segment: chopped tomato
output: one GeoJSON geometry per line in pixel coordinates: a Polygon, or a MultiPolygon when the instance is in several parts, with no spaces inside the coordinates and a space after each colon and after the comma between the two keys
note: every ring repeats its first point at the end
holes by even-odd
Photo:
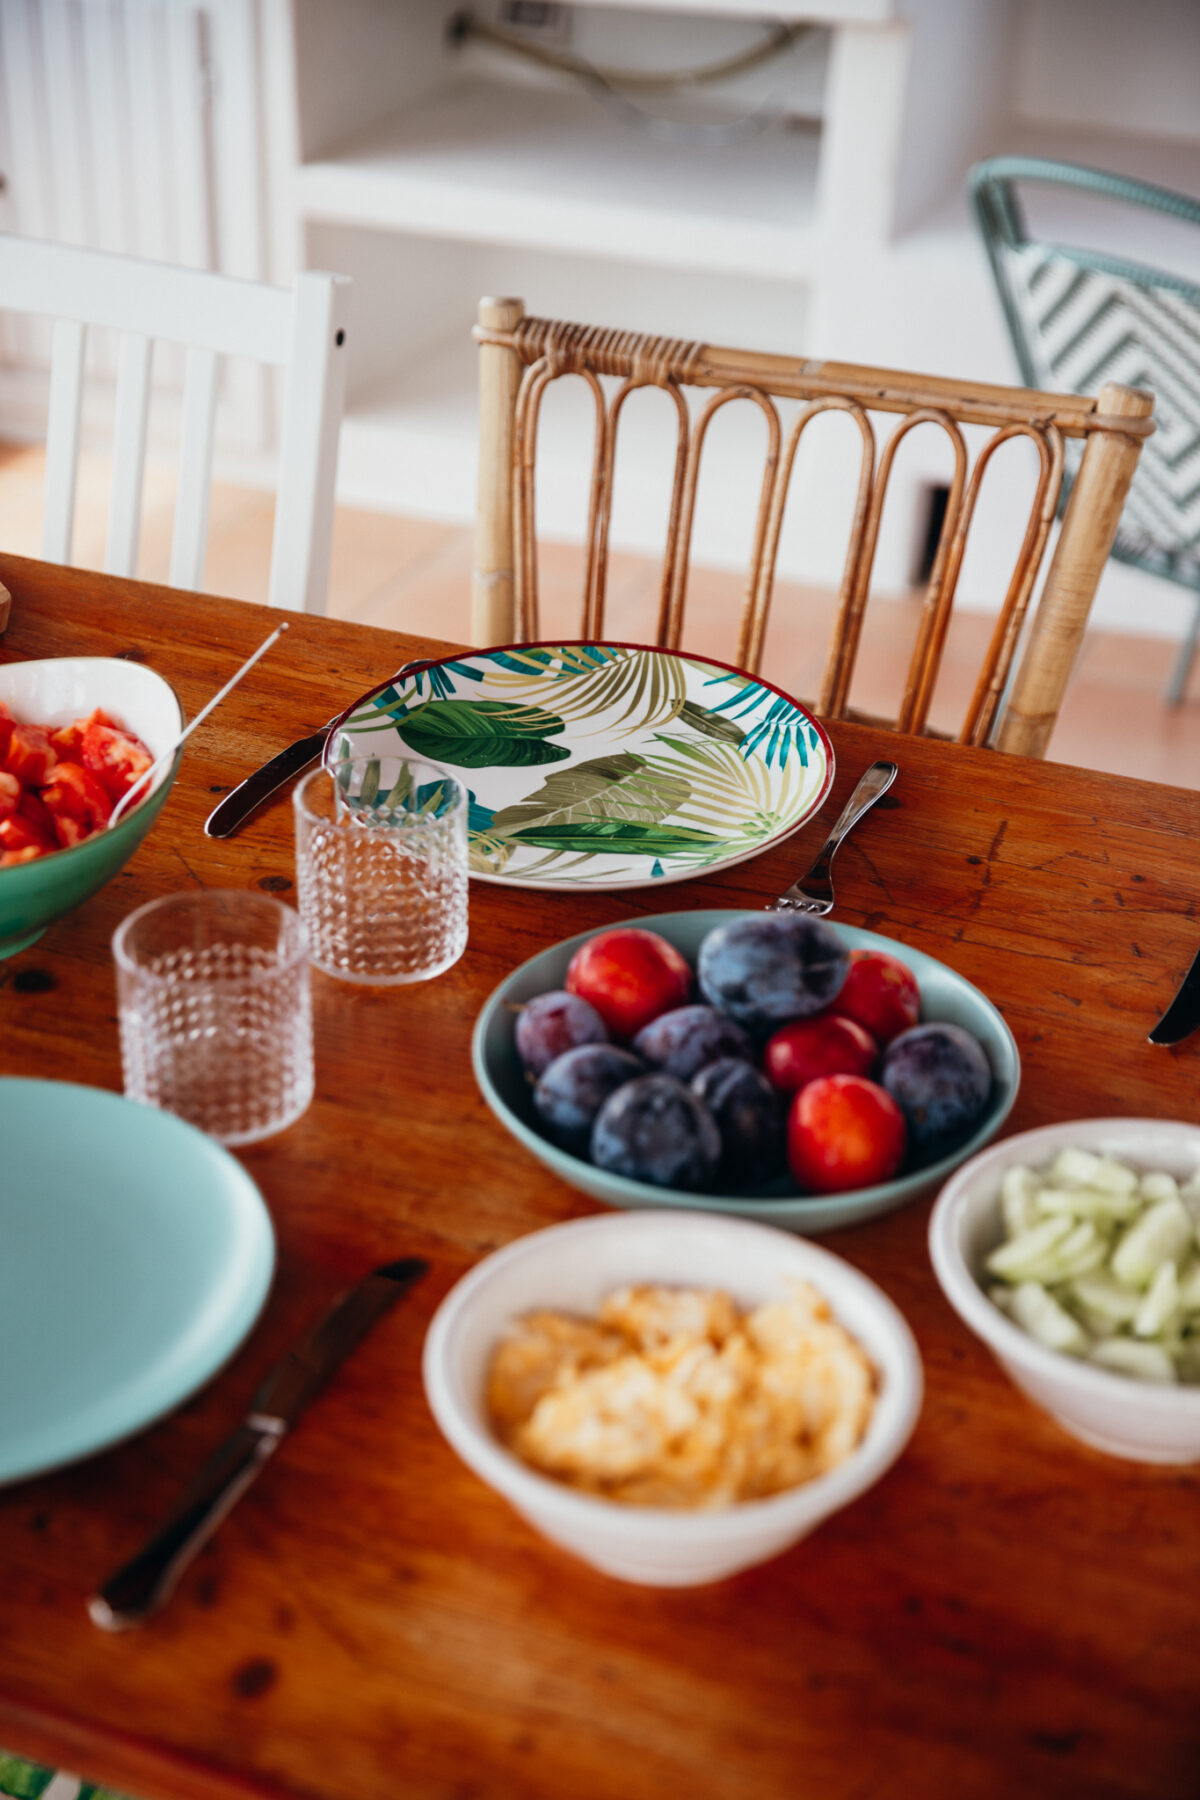
{"type": "Polygon", "coordinates": [[[23,820],[34,830],[41,833],[52,845],[55,837],[52,815],[38,794],[27,789],[22,795],[17,808],[17,817],[23,820]]]}
{"type": "Polygon", "coordinates": [[[0,821],[0,846],[7,851],[15,851],[33,847],[41,851],[58,849],[59,844],[52,816],[36,794],[28,791],[22,793],[15,815],[0,821]]]}
{"type": "Polygon", "coordinates": [[[57,839],[56,847],[69,848],[83,841],[91,835],[91,829],[85,822],[64,814],[55,816],[55,827],[57,839]]]}
{"type": "Polygon", "coordinates": [[[40,790],[41,800],[53,818],[58,839],[64,846],[77,842],[108,821],[113,809],[113,801],[97,776],[79,764],[71,761],[60,761],[54,769],[51,781],[40,790]]]}
{"type": "Polygon", "coordinates": [[[42,726],[16,721],[0,701],[0,868],[13,866],[83,841],[108,823],[115,803],[153,761],[147,747],[100,709],[63,727],[42,726]]]}
{"type": "Polygon", "coordinates": [[[114,802],[120,799],[140,776],[151,766],[152,759],[148,750],[136,737],[114,726],[102,722],[103,716],[94,714],[87,722],[83,734],[83,762],[85,767],[98,777],[114,802]]]}
{"type": "Polygon", "coordinates": [[[11,732],[6,759],[6,768],[27,787],[39,787],[45,783],[57,760],[57,754],[50,742],[48,729],[34,725],[15,724],[11,732]]]}
{"type": "Polygon", "coordinates": [[[80,763],[82,756],[82,736],[83,722],[77,720],[68,725],[50,730],[49,735],[51,743],[60,759],[80,763]]]}

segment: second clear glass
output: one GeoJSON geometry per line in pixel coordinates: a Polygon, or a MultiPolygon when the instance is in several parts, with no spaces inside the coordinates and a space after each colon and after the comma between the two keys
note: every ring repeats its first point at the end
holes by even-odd
{"type": "Polygon", "coordinates": [[[430,979],[456,963],[466,947],[468,926],[467,795],[462,783],[434,765],[392,754],[341,761],[334,770],[314,769],[294,792],[298,909],[309,934],[313,964],[338,979],[377,985],[392,985],[430,979]]]}
{"type": "Polygon", "coordinates": [[[228,1145],[252,1144],[287,1127],[307,1109],[313,1094],[313,1045],[307,939],[297,913],[271,897],[242,891],[190,890],[151,901],[126,917],[114,935],[124,1087],[127,1097],[174,1113],[228,1145]]]}

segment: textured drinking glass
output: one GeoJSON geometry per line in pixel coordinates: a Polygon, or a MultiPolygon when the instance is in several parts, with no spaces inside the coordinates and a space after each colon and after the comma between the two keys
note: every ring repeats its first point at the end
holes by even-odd
{"type": "Polygon", "coordinates": [[[435,766],[393,753],[338,762],[335,771],[313,770],[294,792],[299,912],[310,937],[312,962],[329,974],[349,981],[382,985],[406,983],[435,977],[456,962],[466,947],[468,924],[467,795],[462,783],[435,766]]]}
{"type": "Polygon", "coordinates": [[[283,1129],[306,1111],[313,1094],[312,1024],[307,938],[297,913],[269,896],[238,891],[205,890],[168,896],[145,905],[127,917],[114,935],[124,1087],[127,1097],[178,1115],[229,1146],[252,1143],[283,1129]]]}

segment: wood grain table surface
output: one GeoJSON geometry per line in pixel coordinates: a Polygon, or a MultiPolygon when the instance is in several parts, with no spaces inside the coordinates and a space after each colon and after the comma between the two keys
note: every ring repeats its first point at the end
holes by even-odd
{"type": "MultiPolygon", "coordinates": [[[[485,997],[518,962],[572,933],[665,907],[762,906],[805,866],[862,767],[882,753],[900,761],[900,779],[838,858],[838,917],[937,956],[989,993],[1016,1033],[1025,1073],[1009,1129],[1111,1113],[1195,1117],[1200,1038],[1163,1050],[1145,1036],[1200,942],[1200,794],[834,724],[837,782],[822,814],[787,843],[739,866],[657,892],[553,894],[473,884],[469,948],[437,981],[389,992],[315,978],[317,1084],[311,1111],[278,1139],[240,1154],[267,1201],[278,1233],[279,1271],[262,1318],[226,1369],[173,1416],[105,1454],[0,1492],[0,1744],[153,1800],[292,1800],[598,1796],[917,1800],[921,1797],[1200,1795],[1200,1471],[1128,1464],[1077,1445],[1020,1395],[942,1300],[925,1247],[930,1200],[822,1240],[878,1282],[911,1321],[926,1365],[927,1399],[911,1447],[879,1484],[787,1555],[724,1583],[687,1592],[642,1589],[608,1580],[544,1542],[456,1460],[427,1413],[418,1369],[423,1335],[439,1299],[478,1258],[524,1232],[597,1209],[517,1147],[482,1103],[469,1069],[469,1033],[485,997]],[[211,1448],[236,1424],[269,1366],[339,1290],[374,1265],[407,1252],[428,1256],[434,1269],[335,1378],[151,1623],[114,1638],[90,1625],[85,1598],[146,1537],[211,1448]]],[[[133,860],[104,890],[0,968],[0,1071],[120,1088],[110,935],[135,904],[195,884],[293,893],[293,841],[286,799],[226,843],[201,831],[215,797],[273,752],[432,644],[425,640],[296,615],[285,639],[191,740],[165,812],[133,860]]],[[[143,660],[173,682],[191,716],[276,622],[267,610],[0,556],[14,608],[0,659],[109,653],[143,660]]]]}

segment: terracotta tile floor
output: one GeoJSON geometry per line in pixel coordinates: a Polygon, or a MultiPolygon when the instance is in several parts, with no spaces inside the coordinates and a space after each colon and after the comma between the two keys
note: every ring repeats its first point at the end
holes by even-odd
{"type": "MultiPolygon", "coordinates": [[[[1161,699],[1175,647],[1166,640],[1095,631],[1086,639],[1050,748],[1052,759],[1200,789],[1200,665],[1193,678],[1191,698],[1172,710],[1161,699]]],[[[470,527],[340,507],[335,520],[329,610],[334,616],[461,640],[469,638],[470,527]]],[[[273,509],[270,493],[219,484],[213,491],[206,588],[237,597],[263,599],[267,588],[273,509]]],[[[792,692],[810,697],[817,689],[833,602],[831,595],[786,582],[777,584],[763,672],[792,692]]],[[[918,615],[915,601],[873,600],[852,695],[856,706],[883,713],[895,708],[918,615]]],[[[37,556],[40,537],[42,452],[28,447],[0,445],[0,544],[14,553],[37,556]]],[[[739,575],[699,568],[691,572],[688,647],[719,657],[732,658],[743,583],[739,575]]],[[[652,559],[616,553],[610,563],[608,627],[613,638],[638,640],[651,635],[657,611],[657,569],[652,559]]],[[[964,612],[953,620],[933,712],[934,724],[955,726],[969,697],[992,620],[964,612]]],[[[547,543],[541,564],[541,627],[544,635],[572,635],[582,560],[575,548],[547,543]]],[[[108,472],[102,457],[85,457],[80,473],[75,560],[85,566],[102,566],[108,472]]],[[[173,491],[171,472],[149,467],[139,573],[146,579],[166,579],[173,491]]]]}

